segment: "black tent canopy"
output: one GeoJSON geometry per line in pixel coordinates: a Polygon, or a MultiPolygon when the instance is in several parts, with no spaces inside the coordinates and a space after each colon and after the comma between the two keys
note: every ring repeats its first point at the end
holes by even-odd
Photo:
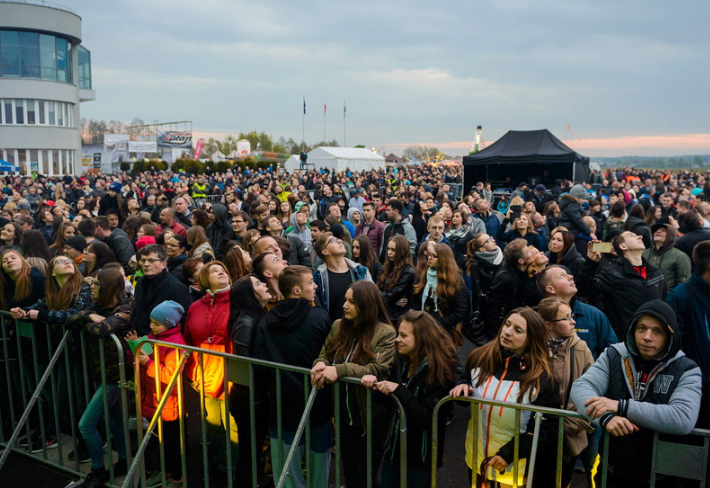
{"type": "Polygon", "coordinates": [[[464,188],[469,189],[479,181],[487,181],[495,184],[527,182],[531,184],[542,183],[549,187],[557,179],[567,179],[582,183],[587,180],[589,173],[589,158],[582,156],[567,146],[546,129],[529,131],[509,131],[497,141],[479,152],[463,158],[464,174],[464,188]]]}

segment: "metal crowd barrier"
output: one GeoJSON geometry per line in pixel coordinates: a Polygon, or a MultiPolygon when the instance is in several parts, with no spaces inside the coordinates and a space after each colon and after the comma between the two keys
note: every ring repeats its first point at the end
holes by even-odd
{"type": "MultiPolygon", "coordinates": [[[[60,334],[50,327],[11,320],[7,312],[0,312],[2,366],[7,381],[0,396],[8,400],[0,405],[0,445],[4,450],[0,459],[0,470],[11,452],[28,455],[39,461],[76,476],[84,475],[77,456],[72,463],[65,459],[65,443],[60,432],[71,433],[71,445],[76,453],[79,433],[77,427],[82,408],[91,398],[84,333],[66,331],[60,334]],[[44,445],[47,436],[48,408],[53,414],[54,427],[58,433],[56,455],[45,448],[39,456],[33,456],[28,448],[20,448],[15,444],[22,432],[30,436],[29,418],[36,407],[40,436],[44,445]],[[47,357],[43,358],[38,348],[36,330],[43,327],[49,344],[47,357]],[[59,407],[68,407],[68,429],[59,421],[67,416],[59,407]],[[78,350],[79,355],[73,358],[69,345],[72,341],[78,350]],[[10,438],[5,434],[8,424],[13,430],[10,438]]],[[[112,485],[126,488],[146,485],[145,457],[150,439],[156,435],[163,441],[163,423],[162,414],[171,392],[177,389],[182,479],[184,486],[210,486],[210,443],[206,436],[204,407],[205,395],[199,392],[202,470],[188,469],[188,459],[198,459],[196,455],[188,455],[187,416],[182,378],[188,360],[214,356],[222,359],[224,370],[224,390],[238,384],[249,388],[250,445],[246,446],[250,451],[252,486],[256,488],[259,478],[257,467],[261,440],[257,441],[255,388],[264,370],[274,374],[276,411],[276,432],[283,469],[273,475],[276,488],[281,488],[286,484],[290,469],[302,469],[291,462],[305,438],[304,460],[307,485],[312,486],[312,429],[309,420],[312,406],[317,395],[328,394],[310,387],[310,370],[271,362],[154,340],[142,340],[137,350],[150,343],[154,348],[156,373],[161,352],[158,346],[178,350],[179,361],[175,372],[166,384],[159,382],[160,375],[156,374],[156,392],[159,404],[144,433],[141,427],[141,414],[137,415],[137,452],[132,459],[129,425],[128,384],[123,360],[119,363],[122,417],[130,471],[121,482],[113,476],[112,463],[108,463],[112,485]],[[282,411],[282,377],[285,372],[302,375],[304,407],[291,447],[285,453],[282,411]],[[204,481],[196,479],[201,471],[204,481]]],[[[470,398],[446,398],[441,400],[434,408],[432,428],[432,454],[431,487],[437,487],[437,453],[439,449],[438,416],[445,403],[452,401],[516,409],[513,478],[517,484],[522,410],[532,412],[537,434],[544,416],[556,416],[558,423],[556,470],[556,485],[560,486],[563,451],[563,424],[566,417],[583,418],[581,414],[563,410],[470,398]]],[[[654,437],[651,487],[655,486],[655,474],[683,477],[697,481],[704,487],[710,444],[710,431],[695,429],[691,434],[702,437],[702,446],[689,446],[666,441],[656,433],[654,437]]],[[[334,444],[334,486],[344,486],[341,468],[342,421],[341,388],[351,385],[362,389],[358,378],[342,378],[332,385],[334,444]]],[[[399,422],[397,429],[400,440],[399,467],[401,488],[407,488],[407,421],[404,407],[391,395],[399,422]]],[[[372,488],[374,478],[372,416],[372,391],[366,390],[367,487],[372,488]]],[[[601,463],[601,488],[606,487],[609,434],[604,433],[601,463]]],[[[532,486],[538,436],[534,434],[526,484],[532,486]]],[[[104,415],[109,457],[112,451],[107,400],[104,395],[104,415]]],[[[142,386],[137,361],[135,361],[135,390],[139,412],[142,386]]],[[[232,472],[230,435],[225,435],[227,473],[232,472]]],[[[102,370],[102,385],[106,385],[104,341],[100,341],[100,358],[102,370]]],[[[160,472],[166,482],[164,445],[159,442],[160,472]]],[[[120,341],[112,334],[108,340],[118,349],[120,359],[124,357],[120,341]]],[[[226,414],[224,429],[229,434],[232,417],[226,414]]],[[[472,408],[472,422],[478,422],[479,408],[472,408]]],[[[224,410],[230,412],[230,395],[225,395],[224,410]]],[[[472,483],[476,486],[478,473],[473,469],[472,483]]],[[[473,460],[477,459],[476,442],[473,447],[473,460]]],[[[233,487],[233,481],[229,475],[226,486],[233,487]]]]}
{"type": "MultiPolygon", "coordinates": [[[[157,428],[162,438],[162,414],[168,395],[177,387],[179,399],[183,399],[182,384],[178,379],[189,356],[195,357],[202,363],[206,354],[222,358],[224,363],[224,391],[230,391],[231,384],[249,387],[250,439],[252,486],[256,488],[258,479],[257,460],[260,455],[256,437],[255,374],[256,370],[269,370],[275,375],[276,435],[279,445],[283,446],[282,398],[281,377],[285,371],[302,375],[305,408],[291,445],[282,465],[284,470],[280,473],[273,473],[275,488],[282,488],[285,484],[290,471],[293,467],[291,462],[302,439],[305,435],[305,462],[308,487],[312,484],[310,469],[311,465],[311,426],[309,421],[310,411],[317,394],[326,394],[310,386],[310,370],[267,361],[154,340],[144,340],[139,343],[136,353],[147,344],[152,344],[154,353],[158,354],[158,345],[179,351],[180,359],[179,366],[163,393],[158,393],[161,400],[155,413],[150,422],[143,439],[139,441],[140,446],[121,487],[126,488],[136,481],[140,472],[141,482],[145,486],[145,470],[142,466],[147,445],[147,440],[157,428]]],[[[341,419],[340,390],[344,384],[353,384],[362,389],[359,378],[342,378],[332,385],[333,390],[334,434],[335,457],[334,464],[335,486],[343,486],[340,464],[341,460],[341,437],[340,433],[341,419]]],[[[399,419],[399,434],[401,439],[400,462],[401,488],[407,488],[406,455],[406,416],[403,407],[397,398],[393,397],[399,419]]],[[[366,392],[367,446],[367,487],[371,488],[373,483],[372,436],[372,392],[369,388],[366,392]]],[[[206,480],[210,477],[209,469],[208,440],[205,433],[205,420],[203,411],[200,419],[202,435],[202,478],[206,480]]],[[[183,484],[187,486],[188,474],[186,466],[186,446],[185,431],[181,427],[180,438],[183,484]]],[[[227,473],[231,472],[231,442],[228,434],[225,439],[227,473]]],[[[136,395],[139,402],[141,388],[140,377],[136,369],[136,395]]],[[[165,467],[164,451],[160,448],[160,463],[165,481],[165,467]]],[[[225,431],[230,432],[229,424],[235,420],[230,415],[225,418],[225,431]]],[[[230,413],[230,395],[225,395],[225,411],[230,413]]],[[[200,391],[200,407],[205,403],[205,393],[200,391]]],[[[180,418],[182,423],[185,413],[180,401],[180,418]]],[[[227,476],[227,486],[231,488],[233,484],[232,478],[227,476]]],[[[156,379],[156,391],[161,392],[161,386],[156,379]]]]}
{"type": "MultiPolygon", "coordinates": [[[[11,453],[27,455],[38,461],[78,477],[83,476],[87,471],[80,469],[79,455],[75,456],[73,461],[69,460],[64,434],[71,434],[70,448],[77,454],[79,436],[78,425],[80,417],[93,395],[93,385],[89,377],[87,365],[86,332],[68,331],[39,322],[26,322],[12,319],[8,311],[0,311],[0,324],[2,345],[0,352],[5,381],[0,397],[4,399],[0,405],[0,446],[4,449],[0,458],[0,471],[11,453]],[[42,447],[41,455],[33,455],[31,418],[40,424],[36,427],[42,447]],[[48,431],[52,426],[55,433],[57,448],[47,449],[48,431]],[[23,433],[27,437],[27,447],[20,447],[17,443],[23,433]],[[8,439],[7,434],[10,429],[12,433],[8,439]]],[[[107,465],[111,483],[117,482],[113,470],[112,441],[108,403],[106,393],[105,342],[109,341],[117,350],[119,359],[120,397],[121,412],[127,451],[127,464],[132,463],[128,422],[128,397],[126,390],[132,386],[127,381],[122,344],[113,333],[99,341],[99,357],[103,395],[104,420],[109,461],[107,465]]]]}

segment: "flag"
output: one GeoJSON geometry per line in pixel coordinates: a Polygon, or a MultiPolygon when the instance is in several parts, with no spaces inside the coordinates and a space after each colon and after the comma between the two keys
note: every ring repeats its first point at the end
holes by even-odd
{"type": "Polygon", "coordinates": [[[306,112],[306,106],[305,97],[303,97],[303,113],[305,116],[306,112]]]}
{"type": "Polygon", "coordinates": [[[346,116],[346,103],[344,100],[343,109],[343,113],[345,119],[346,116]]]}
{"type": "Polygon", "coordinates": [[[327,109],[327,104],[324,104],[324,116],[326,115],[327,109]]]}

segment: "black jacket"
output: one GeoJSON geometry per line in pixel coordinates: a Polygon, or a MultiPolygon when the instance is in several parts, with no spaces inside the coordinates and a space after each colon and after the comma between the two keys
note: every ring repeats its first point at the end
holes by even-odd
{"type": "Polygon", "coordinates": [[[172,258],[168,258],[167,265],[167,270],[176,278],[181,282],[187,286],[188,284],[183,276],[182,267],[183,263],[189,258],[186,254],[183,254],[172,258]]]}
{"type": "Polygon", "coordinates": [[[121,264],[128,275],[130,272],[128,265],[129,261],[135,254],[135,249],[129,237],[122,229],[117,228],[112,230],[110,236],[106,237],[104,241],[114,253],[117,259],[121,264]]]}
{"type": "Polygon", "coordinates": [[[227,241],[231,239],[233,235],[233,231],[231,225],[231,216],[225,206],[220,204],[216,204],[212,207],[216,220],[207,227],[206,232],[209,241],[215,254],[216,260],[222,260],[224,257],[224,249],[227,241]]]}
{"type": "Polygon", "coordinates": [[[486,297],[492,285],[493,279],[496,273],[504,263],[504,261],[496,265],[482,260],[475,256],[468,271],[471,278],[472,304],[473,311],[479,311],[483,309],[486,297]]]}
{"type": "MultiPolygon", "coordinates": [[[[256,332],[253,353],[256,358],[309,369],[318,357],[325,340],[331,329],[331,321],[327,312],[310,304],[306,299],[297,299],[293,298],[280,301],[272,308],[260,322],[256,332]]],[[[304,391],[304,381],[308,381],[308,376],[304,374],[284,371],[281,375],[281,393],[283,430],[296,431],[305,406],[304,391]]],[[[310,417],[311,425],[317,426],[329,421],[332,414],[330,391],[321,391],[317,395],[310,417]]],[[[259,389],[269,397],[271,425],[276,425],[276,386],[273,370],[259,371],[259,389]]]]}
{"type": "Polygon", "coordinates": [[[470,317],[471,311],[471,307],[469,293],[467,287],[462,284],[456,292],[451,303],[447,305],[443,303],[441,299],[438,300],[438,313],[434,308],[433,300],[429,297],[422,308],[422,293],[417,294],[412,297],[411,309],[427,311],[433,317],[450,333],[458,323],[467,323],[470,317]]]}
{"type": "MultiPolygon", "coordinates": [[[[481,313],[486,333],[489,339],[496,336],[501,325],[503,317],[514,308],[529,304],[526,291],[532,290],[533,281],[524,273],[505,260],[494,276],[490,289],[485,301],[485,307],[481,308],[481,313]]],[[[534,303],[530,306],[538,304],[534,303]]]]}
{"type": "Polygon", "coordinates": [[[258,324],[258,320],[247,313],[240,313],[234,323],[230,328],[231,337],[234,347],[234,354],[241,356],[249,357],[253,356],[254,343],[258,324]]]}
{"type": "MultiPolygon", "coordinates": [[[[455,382],[452,378],[451,383],[427,386],[425,382],[428,367],[427,363],[420,367],[411,378],[407,378],[407,364],[400,360],[396,362],[388,380],[400,384],[393,393],[401,403],[405,411],[407,423],[407,465],[427,469],[431,468],[433,410],[437,403],[449,393],[455,382]]],[[[401,441],[394,416],[392,425],[393,441],[385,458],[386,462],[393,461],[398,468],[401,441]]],[[[439,446],[443,446],[445,438],[447,413],[453,408],[453,403],[449,402],[443,406],[438,415],[438,426],[439,446]]],[[[437,454],[437,463],[440,467],[443,462],[444,449],[439,448],[437,454]]]]}
{"type": "Polygon", "coordinates": [[[649,264],[646,259],[642,258],[643,264],[647,270],[647,278],[645,279],[638,273],[626,258],[618,258],[596,274],[596,263],[588,259],[585,262],[585,273],[592,277],[590,282],[589,291],[590,302],[602,310],[608,317],[617,337],[625,337],[625,327],[629,320],[642,304],[654,299],[664,299],[668,292],[664,276],[658,269],[649,264]]]}
{"type": "Polygon", "coordinates": [[[581,206],[577,202],[575,198],[569,195],[564,195],[560,198],[559,205],[561,212],[558,222],[558,226],[564,226],[577,237],[581,232],[588,235],[592,233],[589,228],[582,220],[581,206]]]}
{"type": "Polygon", "coordinates": [[[389,291],[383,291],[387,282],[383,283],[381,290],[382,295],[385,301],[387,312],[390,319],[393,323],[401,317],[410,307],[409,305],[404,307],[399,307],[395,304],[402,298],[406,298],[411,299],[412,291],[415,280],[415,271],[411,266],[407,266],[402,272],[399,278],[389,291]]]}
{"type": "Polygon", "coordinates": [[[696,269],[692,261],[692,251],[696,244],[706,240],[710,240],[710,229],[701,228],[701,229],[692,230],[677,240],[675,247],[686,253],[691,260],[692,269],[696,269]]]}
{"type": "MultiPolygon", "coordinates": [[[[171,300],[178,302],[186,312],[192,303],[187,286],[169,273],[166,269],[158,275],[154,277],[143,276],[138,281],[135,290],[135,300],[134,327],[139,336],[147,335],[150,331],[150,314],[153,308],[164,301],[171,300]]],[[[185,314],[180,324],[184,324],[185,314]]]]}

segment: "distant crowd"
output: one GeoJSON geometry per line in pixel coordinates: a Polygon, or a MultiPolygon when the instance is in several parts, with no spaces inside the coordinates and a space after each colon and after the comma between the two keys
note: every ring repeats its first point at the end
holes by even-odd
{"type": "MultiPolygon", "coordinates": [[[[587,417],[564,421],[562,486],[568,486],[576,468],[589,478],[607,469],[609,487],[650,486],[653,432],[686,436],[695,426],[710,427],[710,337],[706,320],[710,309],[710,174],[693,171],[676,173],[628,168],[592,172],[588,181],[470,182],[463,186],[462,167],[400,166],[365,172],[243,170],[195,175],[157,171],[130,174],[0,178],[0,308],[20,319],[89,335],[84,351],[91,395],[75,422],[82,438],[70,458],[92,463],[84,487],[100,487],[109,481],[99,423],[108,414],[118,462],[111,468],[115,477],[127,470],[118,380],[119,353],[107,353],[102,371],[97,345],[112,333],[125,343],[129,361],[141,363],[142,400],[131,415],[151,419],[163,390],[180,360],[175,348],[132,356],[126,342],[144,337],[309,368],[312,386],[326,390],[341,377],[355,377],[373,391],[371,447],[374,486],[398,486],[400,441],[390,394],[398,397],[406,413],[408,486],[430,486],[433,408],[444,396],[465,396],[576,411],[587,417]],[[607,465],[596,470],[603,431],[612,434],[607,465]],[[475,345],[468,358],[457,357],[465,339],[475,345]]],[[[225,392],[223,362],[191,359],[183,374],[203,403],[214,487],[233,476],[238,486],[251,486],[252,439],[260,452],[269,437],[271,463],[259,457],[257,470],[278,476],[304,408],[303,386],[299,375],[260,376],[255,393],[235,384],[225,392]],[[227,442],[232,442],[232,473],[227,470],[227,442]],[[284,433],[277,434],[276,417],[280,407],[284,433]],[[260,405],[251,418],[250,392],[260,405]],[[282,389],[281,405],[276,405],[276,385],[282,389]]],[[[536,421],[528,410],[521,413],[518,468],[514,468],[515,411],[483,405],[469,423],[465,451],[470,476],[509,486],[525,484],[536,421]]],[[[344,421],[340,426],[344,481],[347,488],[367,487],[366,395],[363,387],[348,383],[341,389],[344,421]]],[[[309,484],[328,487],[332,440],[333,395],[320,392],[312,409],[309,484]]],[[[163,411],[165,468],[151,447],[149,486],[182,486],[178,397],[174,391],[163,411]]],[[[558,420],[546,415],[538,434],[533,486],[554,487],[558,420]]],[[[59,423],[50,407],[30,417],[35,430],[20,445],[37,453],[57,446],[59,423]]],[[[34,348],[41,363],[50,357],[50,343],[22,338],[0,353],[5,360],[33,361],[23,348],[34,348]]],[[[303,448],[294,460],[286,486],[305,487],[303,448]]],[[[450,402],[439,417],[439,446],[454,412],[450,402]]],[[[18,395],[0,400],[3,428],[10,428],[7,412],[18,395]]],[[[2,392],[19,383],[19,370],[12,369],[2,392]]],[[[656,486],[679,487],[677,478],[659,476],[656,486]]],[[[48,403],[59,402],[49,391],[41,397],[48,403]]],[[[439,447],[438,465],[446,461],[439,447]]]]}

